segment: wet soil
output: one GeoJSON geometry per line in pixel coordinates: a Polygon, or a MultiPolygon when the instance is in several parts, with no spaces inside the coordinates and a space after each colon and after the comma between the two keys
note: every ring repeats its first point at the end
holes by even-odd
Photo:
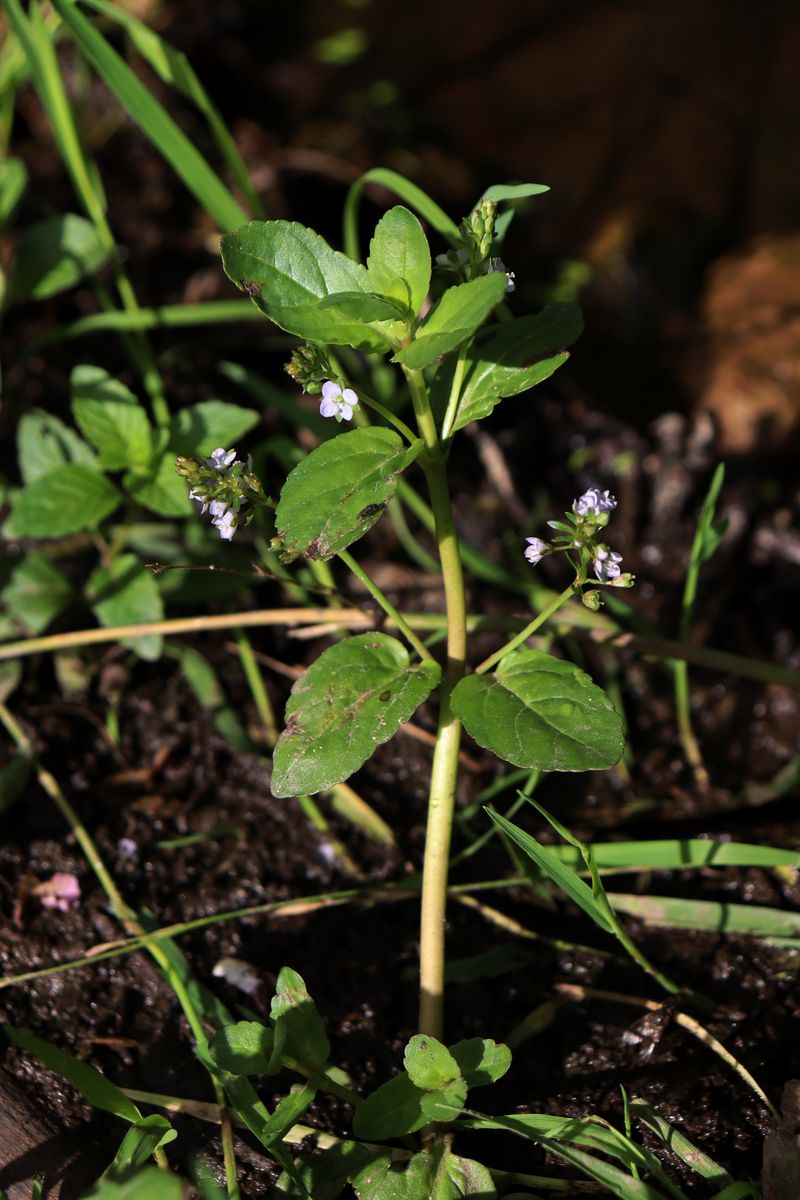
{"type": "MultiPolygon", "coordinates": [[[[677,637],[677,614],[694,523],[722,445],[719,423],[701,413],[695,321],[707,266],[719,255],[769,227],[770,193],[748,214],[713,200],[727,173],[697,197],[651,197],[639,216],[607,170],[605,190],[574,175],[569,145],[555,165],[581,223],[550,215],[535,236],[517,238],[518,276],[547,278],[570,256],[593,261],[595,280],[586,295],[589,332],[566,369],[528,399],[508,402],[455,450],[451,469],[458,525],[465,540],[516,570],[520,542],[591,483],[613,488],[619,499],[614,542],[639,581],[625,599],[645,633],[677,637]],[[652,246],[674,246],[683,220],[694,233],[667,268],[652,246]],[[616,213],[624,235],[606,251],[616,213]],[[586,215],[599,193],[603,220],[586,215]]],[[[173,662],[138,663],[117,647],[82,653],[82,688],[70,693],[48,658],[28,660],[12,708],[91,832],[127,903],[163,924],[354,885],[355,879],[294,803],[270,796],[268,760],[230,747],[173,662]],[[175,850],[160,844],[197,832],[209,838],[175,850]],[[115,743],[105,726],[112,710],[120,732],[115,743]]],[[[754,1094],[711,1052],[668,1017],[643,1020],[641,1009],[590,992],[660,997],[642,971],[607,954],[608,941],[564,901],[516,885],[481,898],[540,936],[597,948],[579,952],[523,941],[472,908],[450,905],[447,952],[458,960],[498,947],[524,947],[531,957],[504,975],[451,984],[447,999],[449,1036],[507,1036],[533,1009],[552,1001],[548,1022],[515,1051],[513,1071],[481,1101],[493,1112],[534,1111],[622,1120],[621,1086],[650,1103],[739,1179],[758,1176],[769,1115],[754,1094]],[[582,999],[561,984],[591,989],[582,999]]],[[[433,118],[409,82],[409,98],[364,111],[363,67],[355,68],[350,104],[330,101],[343,76],[320,66],[308,49],[321,20],[313,5],[299,6],[265,65],[255,48],[268,44],[257,7],[227,3],[210,23],[195,5],[154,6],[161,26],[191,58],[238,135],[272,215],[310,221],[334,240],[346,183],[373,161],[407,169],[457,213],[492,181],[508,148],[488,149],[488,118],[474,158],[457,170],[463,139],[446,105],[433,118]]],[[[612,650],[574,633],[559,644],[599,680],[617,684],[628,720],[631,755],[624,771],[543,779],[537,795],[585,840],[720,837],[796,848],[800,834],[796,790],[766,804],[751,803],[753,786],[770,782],[797,752],[800,695],[785,685],[692,668],[693,716],[712,786],[701,791],[686,766],[676,730],[669,666],[629,647],[612,650]]],[[[266,996],[284,963],[300,971],[326,1020],[334,1059],[366,1091],[397,1069],[416,1016],[417,905],[414,900],[288,915],[253,916],[185,934],[179,941],[197,977],[236,1012],[243,995],[212,974],[221,957],[244,959],[262,976],[266,996]]],[[[797,497],[786,443],[736,445],[723,496],[726,537],[703,573],[693,633],[697,642],[799,670],[797,497]]],[[[90,1062],[124,1087],[212,1100],[173,994],[148,956],[136,953],[0,991],[2,1016],[90,1062]]],[[[749,1069],[775,1103],[786,1080],[799,1074],[796,952],[769,950],[752,939],[652,929],[627,919],[632,936],[658,968],[711,1001],[694,1014],[749,1069]]],[[[24,800],[4,815],[0,859],[0,963],[5,976],[68,959],[121,934],[102,891],[49,799],[32,784],[24,800]],[[19,902],[25,891],[58,870],[77,874],[82,902],[64,915],[19,902]]],[[[126,122],[102,124],[106,94],[94,84],[82,98],[114,219],[142,304],[230,296],[211,245],[212,232],[165,166],[126,122]]],[[[403,731],[350,781],[395,831],[396,846],[379,848],[326,808],[365,884],[405,879],[421,862],[430,748],[403,731]]],[[[3,468],[13,477],[11,437],[17,413],[40,404],[67,413],[67,374],[76,361],[96,361],[133,382],[117,342],[95,338],[17,362],[18,348],[55,323],[95,309],[91,292],[11,311],[2,335],[9,402],[1,414],[3,468]]],[[[59,1077],[6,1046],[4,1090],[60,1156],[78,1154],[63,1195],[72,1195],[111,1157],[122,1134],[118,1122],[90,1110],[59,1077]]],[[[214,371],[218,359],[232,356],[280,382],[280,357],[259,325],[154,339],[174,405],[216,396],[242,402],[214,371]]],[[[723,869],[614,877],[614,890],[798,908],[796,878],[768,870],[723,869]]],[[[35,103],[23,93],[18,146],[36,186],[19,211],[22,223],[40,217],[42,194],[65,210],[74,205],[35,103]]],[[[363,543],[362,558],[376,576],[400,558],[404,577],[386,575],[386,588],[400,606],[442,607],[436,587],[404,558],[386,521],[363,543]]],[[[210,658],[239,720],[257,736],[257,717],[235,656],[224,636],[185,640],[210,658]]],[[[475,1134],[463,1150],[504,1169],[570,1174],[519,1141],[475,1134]]],[[[179,1116],[169,1161],[186,1172],[198,1150],[217,1162],[217,1133],[179,1116]]],[[[320,647],[272,630],[252,633],[254,648],[291,667],[306,666],[320,647]]],[[[274,1174],[254,1144],[237,1139],[245,1198],[270,1196],[274,1174]]],[[[459,813],[494,779],[498,764],[467,741],[459,813]]],[[[463,883],[509,874],[508,857],[494,841],[453,875],[463,883]]],[[[473,612],[524,616],[524,602],[470,580],[473,612]]],[[[321,1098],[307,1119],[337,1134],[349,1129],[347,1106],[321,1098]]],[[[0,1169],[4,1187],[40,1163],[26,1143],[0,1169]]],[[[671,1156],[668,1169],[690,1197],[707,1197],[708,1188],[671,1156]]],[[[468,72],[454,50],[455,67],[441,81],[446,96],[461,95],[468,72]]],[[[243,594],[242,607],[282,603],[276,584],[243,594]]],[[[252,443],[291,432],[273,412],[266,412],[252,443]]],[[[291,681],[266,668],[270,698],[280,711],[291,681]]],[[[456,828],[456,851],[487,827],[476,815],[456,828]]],[[[198,118],[178,107],[183,126],[211,154],[198,118]]],[[[680,177],[679,163],[666,157],[651,176],[680,177]]],[[[470,648],[477,662],[497,640],[480,634],[470,648]]],[[[430,732],[436,713],[426,705],[414,721],[430,732]]],[[[548,560],[539,568],[546,583],[564,585],[548,560]]],[[[534,814],[519,820],[546,839],[534,814]]]]}

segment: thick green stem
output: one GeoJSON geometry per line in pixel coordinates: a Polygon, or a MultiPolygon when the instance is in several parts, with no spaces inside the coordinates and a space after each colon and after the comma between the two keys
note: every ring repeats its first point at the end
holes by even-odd
{"type": "Polygon", "coordinates": [[[420,938],[420,987],[419,1032],[441,1039],[443,1027],[445,921],[450,844],[457,777],[461,725],[452,711],[450,700],[453,688],[464,673],[466,650],[466,606],[460,553],[439,439],[421,371],[405,370],[418,427],[426,448],[419,460],[426,476],[435,523],[435,533],[442,572],[447,613],[447,660],[440,695],[440,712],[431,778],[422,883],[420,938]]]}

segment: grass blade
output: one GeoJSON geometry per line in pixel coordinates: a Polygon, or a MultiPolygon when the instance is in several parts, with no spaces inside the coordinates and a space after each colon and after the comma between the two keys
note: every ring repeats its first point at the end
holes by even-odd
{"type": "Polygon", "coordinates": [[[72,34],[81,51],[105,82],[125,110],[177,173],[198,201],[227,233],[248,222],[248,216],[189,139],[108,42],[80,12],[73,0],[53,0],[54,7],[72,34]]]}
{"type": "MultiPolygon", "coordinates": [[[[800,868],[800,851],[769,847],[756,844],[726,842],[700,839],[666,839],[651,841],[592,844],[592,851],[598,870],[606,870],[628,868],[632,870],[682,870],[716,866],[800,868]]],[[[571,846],[553,846],[547,848],[565,864],[581,870],[582,858],[579,850],[571,846]]]]}
{"type": "Polygon", "coordinates": [[[661,896],[644,896],[628,894],[609,893],[609,899],[615,909],[639,918],[648,925],[664,927],[684,928],[730,934],[741,934],[773,940],[783,945],[800,945],[800,914],[756,905],[731,904],[661,896]]]}
{"type": "Polygon", "coordinates": [[[697,1147],[678,1130],[657,1113],[645,1101],[635,1100],[630,1105],[631,1113],[636,1117],[688,1166],[712,1184],[725,1187],[733,1181],[727,1171],[697,1147]]]}
{"type": "Polygon", "coordinates": [[[455,247],[461,243],[457,226],[438,204],[416,185],[401,175],[387,168],[374,168],[364,173],[349,189],[345,200],[343,220],[343,242],[345,254],[360,262],[358,230],[358,210],[364,187],[370,183],[380,185],[390,190],[417,212],[446,241],[455,247]]]}

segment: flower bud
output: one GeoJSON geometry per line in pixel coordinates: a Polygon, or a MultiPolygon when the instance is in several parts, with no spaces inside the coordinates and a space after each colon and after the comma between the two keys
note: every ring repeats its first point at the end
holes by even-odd
{"type": "Polygon", "coordinates": [[[596,588],[581,594],[581,598],[583,605],[592,611],[599,611],[602,604],[602,600],[600,592],[596,588]]]}

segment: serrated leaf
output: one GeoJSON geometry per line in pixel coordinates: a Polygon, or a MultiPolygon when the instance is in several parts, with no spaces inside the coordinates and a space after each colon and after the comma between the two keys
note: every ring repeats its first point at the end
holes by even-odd
{"type": "Polygon", "coordinates": [[[31,1033],[4,1023],[2,1028],[7,1037],[18,1046],[41,1061],[75,1086],[92,1107],[109,1112],[134,1124],[143,1120],[142,1115],[134,1103],[113,1083],[93,1068],[31,1033]]]}
{"type": "Polygon", "coordinates": [[[537,316],[527,316],[505,323],[492,335],[473,344],[467,352],[465,376],[454,431],[490,414],[500,399],[518,394],[531,388],[551,376],[569,357],[563,350],[578,338],[582,329],[582,318],[578,305],[563,303],[550,304],[537,316]]]}
{"type": "MultiPolygon", "coordinates": [[[[162,599],[154,576],[134,554],[123,554],[114,559],[109,566],[100,568],[93,573],[87,585],[87,595],[93,611],[102,625],[107,627],[162,620],[164,615],[162,599]]],[[[121,640],[145,660],[152,661],[160,657],[163,640],[161,634],[146,634],[121,640]]]]}
{"type": "Polygon", "coordinates": [[[333,293],[319,302],[320,311],[334,310],[341,317],[367,323],[402,320],[409,321],[412,315],[408,307],[407,303],[374,293],[353,292],[333,293]]]}
{"type": "Polygon", "coordinates": [[[0,163],[0,231],[4,228],[12,216],[17,204],[23,193],[27,184],[27,170],[22,159],[9,157],[0,163]]]}
{"type": "Polygon", "coordinates": [[[450,1053],[458,1065],[461,1073],[470,1088],[484,1086],[495,1082],[507,1072],[511,1064],[511,1051],[507,1045],[489,1039],[473,1038],[463,1040],[450,1047],[450,1053]]]}
{"type": "Polygon", "coordinates": [[[352,1141],[339,1141],[321,1153],[300,1155],[295,1161],[295,1172],[300,1182],[294,1181],[285,1171],[279,1178],[276,1185],[276,1195],[287,1200],[306,1200],[309,1196],[316,1200],[337,1200],[346,1183],[376,1157],[376,1151],[352,1141]]]}
{"type": "Polygon", "coordinates": [[[373,289],[381,295],[393,297],[409,307],[415,316],[424,303],[429,288],[431,272],[431,258],[428,242],[419,220],[404,206],[394,206],[378,222],[371,242],[367,266],[373,289]]]}
{"type": "Polygon", "coordinates": [[[27,484],[56,467],[75,461],[94,468],[97,463],[97,457],[88,445],[79,437],[77,433],[58,418],[39,409],[22,415],[17,431],[17,457],[23,481],[27,484]]]}
{"type": "Polygon", "coordinates": [[[444,1045],[431,1036],[415,1035],[406,1046],[404,1054],[404,1066],[412,1082],[421,1089],[436,1089],[460,1077],[459,1064],[444,1045]]]}
{"type": "Polygon", "coordinates": [[[413,1084],[404,1070],[392,1079],[383,1084],[373,1092],[353,1111],[353,1131],[357,1138],[369,1141],[381,1142],[413,1132],[423,1127],[428,1121],[421,1108],[421,1102],[426,1093],[413,1084]]]}
{"type": "Polygon", "coordinates": [[[382,632],[353,636],[325,650],[294,685],[286,709],[287,726],[276,746],[273,759],[272,792],[278,797],[314,794],[346,779],[370,757],[377,746],[390,739],[440,681],[441,668],[429,660],[412,664],[403,644],[382,632]]]}
{"type": "Polygon", "coordinates": [[[179,411],[172,420],[170,430],[169,449],[179,455],[208,456],[217,447],[233,447],[236,441],[244,436],[260,422],[259,414],[251,409],[221,401],[213,400],[199,403],[179,411]]]}
{"type": "Polygon", "coordinates": [[[380,517],[396,489],[398,475],[417,457],[423,442],[417,441],[408,448],[398,434],[388,429],[374,427],[354,430],[323,443],[297,465],[283,487],[275,515],[275,524],[284,546],[281,558],[288,562],[301,555],[307,558],[328,559],[362,536],[380,517]]]}
{"type": "Polygon", "coordinates": [[[66,214],[49,217],[29,228],[22,237],[17,248],[11,291],[12,301],[42,300],[74,286],[84,277],[97,271],[105,262],[107,254],[91,221],[74,214],[66,214]]]}
{"type": "Polygon", "coordinates": [[[620,758],[625,744],[622,720],[608,697],[577,666],[536,650],[517,650],[503,658],[493,676],[472,674],[459,681],[452,694],[452,708],[474,740],[509,763],[545,771],[580,771],[612,767],[620,758]]]}
{"type": "Polygon", "coordinates": [[[348,319],[320,308],[319,301],[332,294],[354,292],[371,293],[373,288],[365,267],[331,248],[319,234],[299,224],[283,221],[254,221],[223,238],[221,248],[224,269],[231,280],[248,294],[262,312],[283,329],[307,340],[336,344],[347,344],[366,351],[386,351],[388,340],[380,330],[358,320],[348,319]]]}
{"type": "Polygon", "coordinates": [[[63,573],[44,555],[33,553],[28,555],[15,567],[3,592],[3,600],[7,611],[16,618],[27,631],[34,634],[41,633],[53,619],[70,601],[73,595],[72,585],[63,573]]]}
{"type": "Polygon", "coordinates": [[[18,494],[10,517],[5,527],[6,534],[15,537],[54,538],[86,529],[93,529],[118,506],[121,498],[119,491],[107,478],[92,468],[79,463],[70,463],[53,469],[38,477],[18,494]]]}
{"type": "Polygon", "coordinates": [[[420,1102],[421,1111],[430,1122],[451,1122],[459,1116],[466,1102],[468,1090],[466,1080],[459,1078],[452,1081],[440,1089],[425,1092],[420,1102]]]}
{"type": "Polygon", "coordinates": [[[244,1076],[262,1074],[266,1073],[270,1064],[274,1039],[272,1030],[260,1022],[252,1021],[240,1021],[233,1025],[228,1025],[215,1034],[208,1044],[209,1053],[214,1063],[222,1070],[231,1074],[244,1076]]]}
{"type": "Polygon", "coordinates": [[[276,984],[276,992],[272,1000],[270,1014],[275,1027],[275,1040],[281,1040],[283,1055],[296,1061],[308,1071],[317,1071],[326,1061],[330,1052],[330,1046],[323,1022],[301,976],[290,968],[285,967],[280,971],[276,984]]]}
{"type": "Polygon", "coordinates": [[[171,454],[165,454],[151,468],[149,472],[141,474],[132,472],[126,474],[123,481],[126,489],[137,502],[162,516],[189,516],[193,510],[188,495],[188,489],[185,479],[178,475],[175,469],[175,457],[171,454]]]}
{"type": "Polygon", "coordinates": [[[136,398],[125,386],[99,367],[81,366],[73,370],[71,378],[72,410],[78,427],[99,453],[99,466],[105,470],[145,469],[153,456],[153,433],[145,411],[136,398]]]}
{"type": "Polygon", "coordinates": [[[409,368],[420,369],[430,365],[438,357],[457,347],[475,332],[493,309],[503,299],[507,284],[507,276],[504,272],[496,271],[450,288],[449,287],[418,329],[411,344],[394,355],[394,360],[409,368]]]}

